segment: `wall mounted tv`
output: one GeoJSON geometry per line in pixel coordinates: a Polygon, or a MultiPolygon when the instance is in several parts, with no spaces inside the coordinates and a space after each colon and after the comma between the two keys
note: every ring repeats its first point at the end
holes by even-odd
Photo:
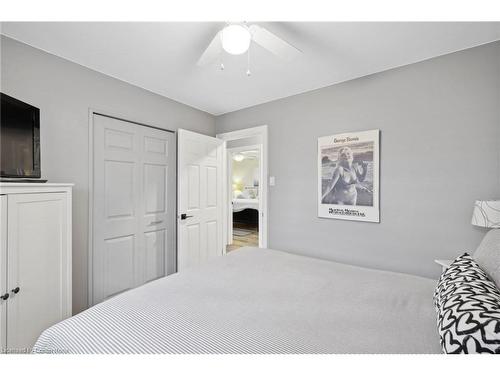
{"type": "Polygon", "coordinates": [[[40,160],[40,120],[39,109],[0,92],[1,102],[0,115],[1,119],[0,124],[0,178],[4,179],[7,178],[11,179],[22,178],[32,179],[41,177],[40,160]]]}

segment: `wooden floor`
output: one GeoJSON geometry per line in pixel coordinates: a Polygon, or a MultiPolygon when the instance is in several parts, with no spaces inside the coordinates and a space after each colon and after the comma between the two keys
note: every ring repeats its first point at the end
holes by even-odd
{"type": "Polygon", "coordinates": [[[227,245],[226,252],[230,252],[242,247],[247,246],[251,246],[258,247],[259,239],[258,228],[251,226],[243,224],[238,223],[234,223],[233,228],[236,229],[241,229],[249,232],[248,234],[241,236],[233,234],[233,245],[227,245]]]}

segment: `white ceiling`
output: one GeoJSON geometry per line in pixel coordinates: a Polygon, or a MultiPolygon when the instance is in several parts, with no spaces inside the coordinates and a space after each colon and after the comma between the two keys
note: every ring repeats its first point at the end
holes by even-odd
{"type": "Polygon", "coordinates": [[[254,43],[251,48],[251,77],[246,76],[246,56],[232,56],[224,53],[223,60],[226,70],[220,71],[218,63],[203,67],[196,66],[197,60],[215,34],[225,24],[212,22],[200,23],[71,23],[67,22],[31,23],[3,23],[1,33],[87,67],[213,114],[217,115],[337,83],[500,39],[500,23],[320,23],[290,22],[259,23],[303,51],[303,56],[291,62],[283,62],[254,43]]]}

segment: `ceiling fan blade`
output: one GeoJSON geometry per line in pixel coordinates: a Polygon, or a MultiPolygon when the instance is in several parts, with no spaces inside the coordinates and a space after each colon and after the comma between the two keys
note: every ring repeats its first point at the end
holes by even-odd
{"type": "Polygon", "coordinates": [[[266,29],[260,26],[256,25],[251,25],[249,28],[250,32],[252,35],[252,40],[264,48],[268,50],[277,56],[286,60],[289,61],[295,58],[303,52],[301,51],[287,42],[277,36],[266,29]]]}
{"type": "Polygon", "coordinates": [[[219,30],[206,49],[200,57],[196,65],[202,66],[210,63],[217,59],[222,51],[221,32],[219,30]]]}

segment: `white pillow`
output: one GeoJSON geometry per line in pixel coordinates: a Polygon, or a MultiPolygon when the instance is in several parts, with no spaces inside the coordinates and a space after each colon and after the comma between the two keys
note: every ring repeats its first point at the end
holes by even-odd
{"type": "Polygon", "coordinates": [[[244,189],[238,198],[248,199],[250,198],[250,194],[248,190],[244,189]]]}
{"type": "Polygon", "coordinates": [[[491,229],[485,236],[477,249],[473,255],[473,258],[495,283],[500,289],[500,229],[491,229]]]}

